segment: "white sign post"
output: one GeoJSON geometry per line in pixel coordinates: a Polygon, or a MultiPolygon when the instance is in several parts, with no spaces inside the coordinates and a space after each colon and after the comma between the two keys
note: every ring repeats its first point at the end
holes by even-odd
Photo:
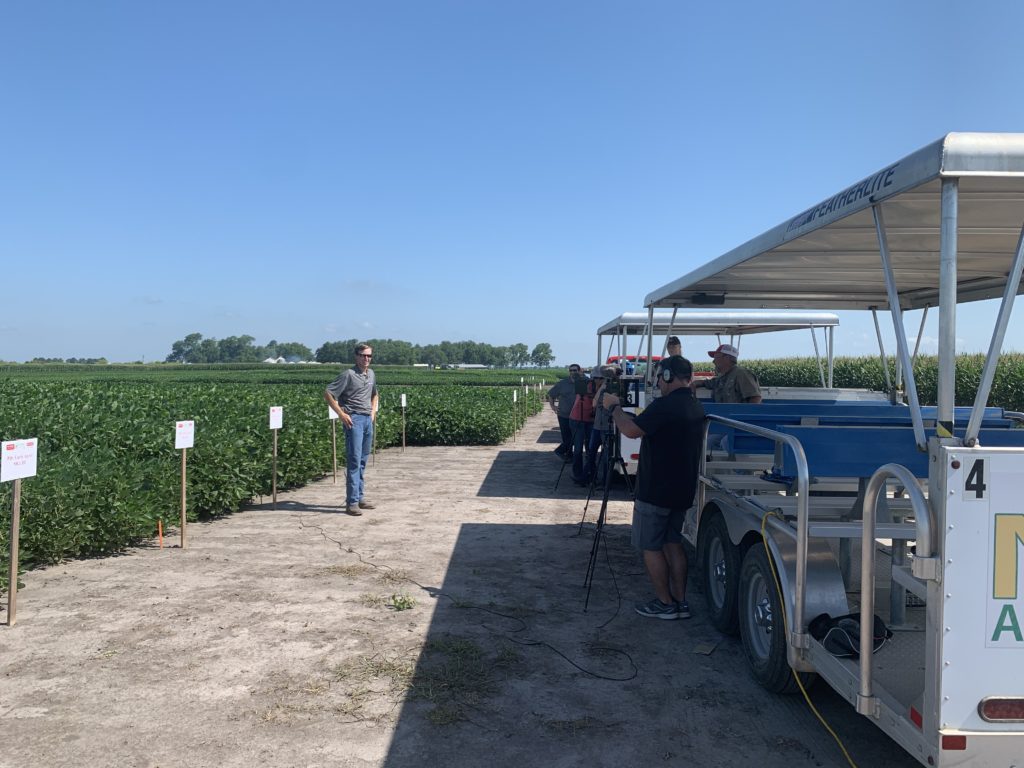
{"type": "Polygon", "coordinates": [[[518,407],[517,402],[518,389],[514,387],[513,392],[513,440],[515,443],[517,428],[518,430],[517,415],[517,411],[518,407]]]}
{"type": "Polygon", "coordinates": [[[9,580],[6,625],[14,626],[16,618],[19,551],[21,479],[35,476],[37,468],[37,458],[38,440],[34,438],[20,440],[4,441],[0,447],[0,482],[14,481],[13,498],[9,548],[10,554],[9,580]]]}
{"type": "Polygon", "coordinates": [[[175,437],[175,448],[181,450],[181,502],[180,525],[181,549],[186,548],[186,528],[187,524],[186,505],[187,449],[193,447],[195,427],[193,420],[176,422],[175,437]]]}
{"type": "Polygon", "coordinates": [[[332,408],[328,406],[328,417],[331,423],[332,435],[332,455],[333,477],[333,483],[337,485],[337,460],[336,437],[336,424],[339,417],[337,413],[332,408]]]}
{"type": "Polygon", "coordinates": [[[406,411],[407,401],[406,394],[402,392],[401,396],[402,426],[402,453],[405,453],[406,443],[406,411]]]}
{"type": "Polygon", "coordinates": [[[283,427],[283,406],[274,406],[270,408],[269,421],[269,426],[273,433],[273,457],[272,480],[272,509],[276,511],[277,493],[277,468],[278,446],[278,430],[283,427]]]}

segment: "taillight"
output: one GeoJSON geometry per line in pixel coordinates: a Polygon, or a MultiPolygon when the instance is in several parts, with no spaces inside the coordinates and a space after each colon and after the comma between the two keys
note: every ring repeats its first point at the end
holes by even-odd
{"type": "Polygon", "coordinates": [[[988,697],[979,703],[978,710],[980,717],[987,722],[1024,722],[1024,698],[988,697]]]}
{"type": "Polygon", "coordinates": [[[631,460],[638,461],[639,457],[639,453],[633,453],[635,454],[631,454],[631,460]]]}
{"type": "Polygon", "coordinates": [[[962,751],[967,749],[967,737],[963,735],[943,735],[941,738],[941,748],[944,750],[951,750],[962,751]]]}

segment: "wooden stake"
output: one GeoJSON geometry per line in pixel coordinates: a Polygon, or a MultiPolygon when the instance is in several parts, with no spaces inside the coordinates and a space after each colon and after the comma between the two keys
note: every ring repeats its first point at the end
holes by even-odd
{"type": "Polygon", "coordinates": [[[159,548],[163,550],[163,536],[162,523],[162,519],[158,519],[158,532],[159,548]]]}
{"type": "Polygon", "coordinates": [[[181,475],[181,507],[180,524],[181,546],[182,549],[186,548],[186,527],[187,523],[186,510],[186,460],[187,449],[182,448],[181,475]]]}
{"type": "Polygon", "coordinates": [[[9,581],[7,608],[7,626],[14,626],[16,619],[16,607],[17,601],[19,546],[21,479],[15,479],[13,490],[13,504],[10,531],[10,558],[9,581]]]}
{"type": "Polygon", "coordinates": [[[276,511],[277,495],[277,469],[278,447],[278,429],[273,430],[273,460],[272,483],[272,510],[276,511]]]}
{"type": "Polygon", "coordinates": [[[402,453],[404,453],[406,448],[406,410],[403,405],[402,409],[402,453]]]}

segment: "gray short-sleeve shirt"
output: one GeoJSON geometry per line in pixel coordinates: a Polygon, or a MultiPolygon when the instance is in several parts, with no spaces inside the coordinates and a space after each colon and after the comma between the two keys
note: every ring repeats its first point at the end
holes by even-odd
{"type": "Polygon", "coordinates": [[[372,415],[372,398],[377,392],[375,381],[375,375],[372,369],[367,369],[365,373],[360,373],[357,367],[344,370],[326,389],[336,399],[340,407],[349,413],[372,415]]]}

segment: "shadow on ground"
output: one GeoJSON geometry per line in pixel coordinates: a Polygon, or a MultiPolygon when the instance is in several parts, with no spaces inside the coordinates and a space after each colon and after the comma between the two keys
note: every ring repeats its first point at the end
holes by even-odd
{"type": "MultiPolygon", "coordinates": [[[[552,453],[529,450],[506,450],[499,451],[479,488],[477,495],[481,497],[500,497],[546,499],[587,499],[589,487],[574,485],[571,475],[571,465],[567,465],[552,453]]],[[[632,497],[622,482],[616,479],[610,490],[610,498],[624,500],[632,497]]],[[[599,502],[603,492],[603,488],[599,487],[593,491],[599,502]]]]}
{"type": "MultiPolygon", "coordinates": [[[[840,766],[842,755],[799,697],[770,695],[749,678],[740,641],[722,636],[703,618],[700,595],[690,594],[696,610],[693,620],[668,622],[643,619],[632,611],[633,601],[648,598],[649,587],[641,561],[629,545],[629,525],[611,523],[604,528],[588,611],[584,612],[584,579],[594,537],[592,524],[577,536],[577,525],[466,525],[462,526],[442,586],[424,585],[415,600],[436,605],[423,649],[403,678],[398,722],[383,766],[598,766],[679,765],[840,766]]],[[[824,685],[814,690],[815,703],[853,748],[855,759],[866,765],[909,766],[917,764],[824,685]]]]}

